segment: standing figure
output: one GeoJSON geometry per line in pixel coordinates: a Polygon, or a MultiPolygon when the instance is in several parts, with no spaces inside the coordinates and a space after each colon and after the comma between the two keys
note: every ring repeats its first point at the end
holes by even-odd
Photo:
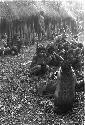
{"type": "Polygon", "coordinates": [[[4,35],[4,47],[7,47],[7,40],[8,38],[6,32],[4,35]]]}
{"type": "Polygon", "coordinates": [[[39,15],[39,19],[38,17],[39,21],[40,29],[40,38],[41,36],[41,32],[43,37],[44,34],[45,36],[45,24],[44,19],[45,21],[44,16],[44,12],[42,10],[39,15]]]}
{"type": "Polygon", "coordinates": [[[60,68],[59,69],[58,73],[57,74],[57,82],[56,89],[54,94],[55,100],[54,99],[55,110],[57,106],[57,108],[58,108],[60,112],[65,112],[63,113],[67,112],[70,108],[71,110],[75,97],[75,86],[77,82],[75,73],[74,72],[72,68],[68,62],[63,62],[60,68]]]}

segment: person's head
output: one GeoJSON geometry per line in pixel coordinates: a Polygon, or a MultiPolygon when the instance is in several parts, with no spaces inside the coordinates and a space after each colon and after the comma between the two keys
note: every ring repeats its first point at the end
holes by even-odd
{"type": "Polygon", "coordinates": [[[67,41],[65,42],[64,42],[63,46],[66,52],[67,51],[68,51],[70,47],[70,43],[67,41]]]}
{"type": "Polygon", "coordinates": [[[15,40],[19,40],[20,38],[19,34],[17,32],[15,35],[14,33],[13,39],[15,40]]]}
{"type": "Polygon", "coordinates": [[[71,63],[70,65],[69,61],[66,60],[62,62],[64,63],[61,64],[62,70],[63,72],[68,73],[69,73],[69,72],[71,69],[71,63]]]}
{"type": "Polygon", "coordinates": [[[83,44],[82,43],[78,43],[77,47],[78,46],[81,50],[83,48],[83,44]]]}
{"type": "Polygon", "coordinates": [[[53,53],[55,49],[54,50],[54,45],[55,44],[52,43],[48,44],[46,48],[47,54],[52,54],[53,53]]]}
{"type": "Polygon", "coordinates": [[[44,45],[40,44],[40,46],[39,44],[36,50],[36,54],[39,55],[44,56],[46,53],[46,47],[45,49],[44,45]]]}
{"type": "Polygon", "coordinates": [[[40,11],[40,15],[44,16],[44,12],[42,11],[40,11]]]}
{"type": "Polygon", "coordinates": [[[6,32],[4,35],[7,36],[6,32]]]}

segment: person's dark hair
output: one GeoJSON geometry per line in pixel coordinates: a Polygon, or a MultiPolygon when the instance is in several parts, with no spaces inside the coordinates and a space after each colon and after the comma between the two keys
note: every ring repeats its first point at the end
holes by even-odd
{"type": "Polygon", "coordinates": [[[39,44],[36,50],[36,53],[39,54],[42,50],[45,51],[45,49],[44,45],[40,44],[40,46],[39,44]]]}
{"type": "Polygon", "coordinates": [[[46,49],[47,53],[51,54],[54,50],[54,45],[55,44],[51,43],[47,45],[46,49]]]}
{"type": "Polygon", "coordinates": [[[78,47],[81,48],[83,48],[83,44],[82,43],[78,43],[78,47]]]}
{"type": "Polygon", "coordinates": [[[61,65],[62,67],[62,71],[66,73],[70,73],[69,72],[71,69],[71,65],[68,61],[64,61],[61,65]]]}
{"type": "Polygon", "coordinates": [[[42,11],[40,11],[40,15],[44,15],[44,12],[42,11]]]}

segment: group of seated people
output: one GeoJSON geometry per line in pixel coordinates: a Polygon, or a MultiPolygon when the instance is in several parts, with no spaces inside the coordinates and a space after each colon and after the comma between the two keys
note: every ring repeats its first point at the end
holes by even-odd
{"type": "Polygon", "coordinates": [[[45,48],[45,46],[41,44],[40,43],[36,49],[36,53],[34,57],[33,58],[30,68],[33,69],[31,68],[36,66],[34,65],[41,65],[41,67],[47,65],[50,67],[58,67],[62,64],[60,63],[66,61],[72,66],[75,71],[78,70],[76,71],[80,71],[81,69],[81,57],[83,60],[83,51],[84,47],[83,47],[82,43],[74,43],[70,42],[63,38],[59,39],[58,38],[56,42],[53,42],[49,43],[45,48]]]}
{"type": "MultiPolygon", "coordinates": [[[[41,71],[43,72],[38,74],[40,75],[44,75],[45,73],[46,68],[49,67],[53,67],[51,66],[58,67],[59,67],[61,61],[63,61],[63,58],[57,54],[55,53],[54,48],[52,44],[48,44],[50,45],[47,45],[46,49],[43,45],[39,45],[36,50],[36,54],[33,58],[30,68],[31,68],[31,72],[32,74],[32,69],[33,69],[38,66],[40,65],[42,70],[41,71]]],[[[35,73],[37,75],[33,70],[33,75],[35,73]]]]}
{"type": "MultiPolygon", "coordinates": [[[[48,83],[45,88],[44,86],[43,88],[43,84],[41,89],[43,89],[42,94],[42,96],[45,92],[47,95],[46,91],[50,91],[50,94],[53,90],[53,95],[55,99],[54,100],[54,105],[59,107],[62,111],[66,111],[70,108],[71,108],[75,99],[75,89],[77,85],[80,85],[79,87],[84,84],[77,84],[77,80],[75,72],[76,66],[74,65],[81,65],[80,64],[80,62],[76,61],[76,64],[75,63],[75,59],[72,63],[72,61],[68,61],[70,60],[68,54],[69,56],[69,42],[64,39],[60,39],[62,40],[57,41],[57,46],[55,43],[51,43],[49,44],[45,47],[44,45],[40,45],[37,47],[35,56],[33,58],[32,62],[30,66],[30,72],[31,76],[36,76],[40,78],[40,77],[45,76],[45,75],[48,71],[51,72],[51,68],[55,67],[57,74],[56,72],[53,74],[57,76],[56,81],[57,82],[52,84],[48,83]],[[62,43],[60,47],[58,43],[59,42],[63,43],[61,42],[63,41],[63,42],[64,51],[59,52],[61,48],[62,51],[62,43]],[[77,64],[78,62],[79,64],[77,64]]],[[[41,91],[39,88],[39,92],[41,91]]],[[[73,60],[73,58],[70,59],[73,60]]],[[[54,78],[53,75],[52,77],[54,78]]]]}
{"type": "Polygon", "coordinates": [[[0,55],[6,55],[13,54],[11,55],[15,54],[14,55],[20,52],[21,46],[22,43],[20,38],[18,34],[15,34],[13,38],[12,37],[11,42],[9,39],[6,33],[3,35],[2,34],[2,38],[1,41],[2,45],[0,49],[0,55]]]}

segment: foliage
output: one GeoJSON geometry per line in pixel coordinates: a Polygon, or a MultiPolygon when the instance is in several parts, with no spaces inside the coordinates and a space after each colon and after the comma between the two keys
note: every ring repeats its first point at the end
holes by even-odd
{"type": "MultiPolygon", "coordinates": [[[[42,2],[44,1],[37,1],[39,2],[35,1],[6,1],[4,2],[0,2],[1,11],[0,16],[0,17],[8,19],[6,20],[9,21],[14,20],[19,19],[17,20],[21,19],[26,18],[27,15],[27,17],[38,14],[41,10],[42,11],[49,17],[60,18],[62,17],[65,18],[69,17],[74,18],[71,15],[73,14],[68,15],[70,14],[65,10],[67,9],[62,6],[64,4],[60,1],[49,1],[51,2],[45,1],[45,3],[42,2]]],[[[71,11],[70,13],[72,13],[71,11]]]]}

